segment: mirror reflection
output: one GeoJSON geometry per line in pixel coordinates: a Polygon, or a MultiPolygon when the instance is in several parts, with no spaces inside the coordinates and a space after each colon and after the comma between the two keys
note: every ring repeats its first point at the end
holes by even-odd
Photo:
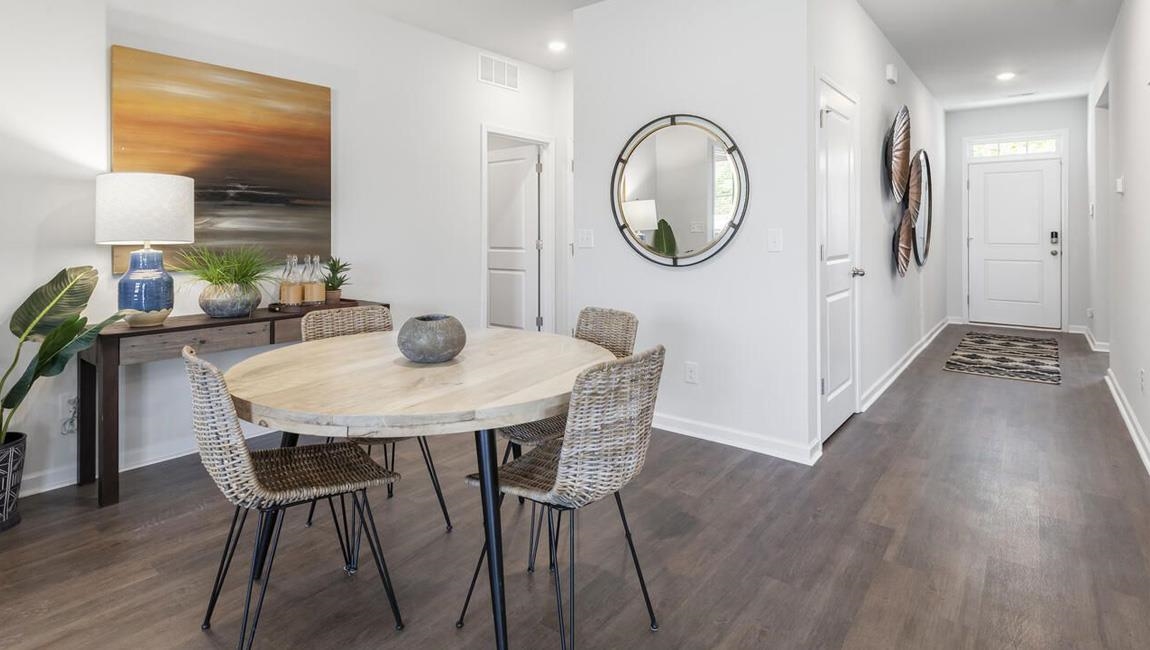
{"type": "Polygon", "coordinates": [[[745,209],[745,170],[736,147],[716,129],[709,129],[704,120],[690,121],[668,117],[666,123],[636,134],[620,159],[621,170],[617,168],[613,198],[620,225],[629,241],[649,258],[661,263],[690,264],[714,254],[733,233],[745,209]],[[659,258],[671,258],[672,263],[659,258]]]}
{"type": "Polygon", "coordinates": [[[929,158],[926,150],[920,150],[912,164],[912,181],[917,180],[917,187],[911,189],[912,197],[917,194],[917,204],[914,222],[914,251],[917,263],[921,266],[925,264],[929,252],[932,223],[932,182],[929,158]]]}

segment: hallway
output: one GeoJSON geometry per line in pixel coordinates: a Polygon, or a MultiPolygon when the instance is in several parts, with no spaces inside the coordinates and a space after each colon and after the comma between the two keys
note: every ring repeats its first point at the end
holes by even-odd
{"type": "MultiPolygon", "coordinates": [[[[615,513],[606,503],[589,509],[581,520],[579,634],[585,648],[726,648],[1133,648],[1150,646],[1150,482],[1102,379],[1107,356],[1090,353],[1082,336],[1059,334],[1065,383],[1058,387],[943,372],[944,361],[968,326],[949,326],[868,413],[857,415],[833,437],[815,468],[672,434],[657,435],[646,469],[625,496],[662,628],[649,633],[615,513]]],[[[9,562],[0,591],[5,618],[0,644],[4,648],[212,648],[232,645],[244,586],[241,577],[228,582],[211,632],[201,632],[198,623],[230,510],[191,455],[130,473],[122,503],[95,511],[92,489],[70,487],[27,498],[25,523],[0,539],[0,554],[9,562]]],[[[456,436],[432,442],[457,530],[446,536],[414,444],[400,444],[398,469],[406,475],[393,501],[377,496],[384,542],[408,628],[392,631],[378,584],[369,571],[349,580],[338,570],[337,551],[326,515],[311,530],[303,527],[304,511],[293,512],[285,529],[282,569],[272,587],[260,639],[263,647],[281,647],[307,637],[310,647],[485,647],[490,641],[485,589],[479,590],[466,628],[452,625],[481,537],[474,492],[458,478],[474,467],[470,439],[456,436]]],[[[554,642],[555,615],[547,575],[522,572],[529,511],[510,502],[504,505],[512,640],[520,647],[542,647],[554,642]]]]}

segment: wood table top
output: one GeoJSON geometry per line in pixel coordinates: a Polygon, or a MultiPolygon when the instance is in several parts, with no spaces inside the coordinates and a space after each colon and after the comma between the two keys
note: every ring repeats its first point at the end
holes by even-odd
{"type": "Polygon", "coordinates": [[[236,364],[225,375],[240,418],[262,426],[313,435],[379,438],[468,432],[530,422],[565,413],[575,379],[582,370],[598,363],[616,359],[611,352],[594,344],[567,336],[502,329],[467,330],[467,346],[454,360],[440,364],[418,364],[405,359],[396,346],[396,332],[351,335],[303,343],[266,352],[236,364]]]}

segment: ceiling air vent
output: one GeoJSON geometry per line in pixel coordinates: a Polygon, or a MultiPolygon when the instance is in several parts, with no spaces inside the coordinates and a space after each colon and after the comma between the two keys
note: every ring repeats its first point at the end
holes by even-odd
{"type": "Polygon", "coordinates": [[[508,61],[494,57],[490,55],[480,53],[479,58],[479,81],[514,91],[519,90],[519,70],[517,65],[508,61]]]}

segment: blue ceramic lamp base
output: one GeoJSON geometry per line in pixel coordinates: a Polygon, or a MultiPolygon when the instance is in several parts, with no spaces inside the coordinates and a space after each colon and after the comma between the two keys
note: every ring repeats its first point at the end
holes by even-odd
{"type": "Polygon", "coordinates": [[[122,276],[118,286],[119,310],[134,310],[125,319],[129,326],[135,327],[159,326],[170,314],[174,304],[174,282],[172,277],[164,268],[162,251],[147,247],[131,252],[128,271],[122,276]]]}

